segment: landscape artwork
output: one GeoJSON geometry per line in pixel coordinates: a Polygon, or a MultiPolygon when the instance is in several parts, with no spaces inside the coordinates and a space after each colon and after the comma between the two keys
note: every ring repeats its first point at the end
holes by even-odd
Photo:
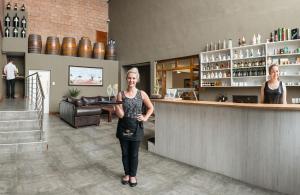
{"type": "Polygon", "coordinates": [[[89,86],[103,86],[103,68],[93,67],[72,66],[69,66],[69,82],[68,84],[72,86],[76,85],[89,86]]]}

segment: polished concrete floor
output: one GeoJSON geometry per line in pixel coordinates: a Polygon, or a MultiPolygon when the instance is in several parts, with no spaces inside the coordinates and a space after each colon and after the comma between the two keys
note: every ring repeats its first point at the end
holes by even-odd
{"type": "MultiPolygon", "coordinates": [[[[0,195],[33,195],[37,194],[48,195],[87,195],[132,194],[168,194],[173,195],[177,194],[218,195],[278,195],[279,193],[272,192],[243,183],[221,175],[213,173],[168,159],[154,154],[147,151],[145,141],[142,145],[140,152],[139,166],[137,175],[138,183],[136,187],[132,188],[127,185],[125,186],[120,183],[120,178],[123,174],[121,160],[121,153],[118,141],[115,137],[116,119],[111,123],[106,122],[106,118],[101,119],[101,125],[74,129],[54,115],[45,118],[45,123],[44,123],[49,145],[48,151],[41,152],[13,153],[1,153],[0,160],[0,195]]],[[[154,133],[154,125],[152,121],[145,124],[145,137],[151,137],[154,133]]]]}

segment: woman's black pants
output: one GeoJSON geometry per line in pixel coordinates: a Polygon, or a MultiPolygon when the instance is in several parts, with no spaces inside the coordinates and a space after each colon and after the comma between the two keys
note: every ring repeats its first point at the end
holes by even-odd
{"type": "Polygon", "coordinates": [[[139,149],[140,141],[132,141],[120,139],[119,138],[122,152],[122,160],[125,173],[125,175],[128,175],[132,177],[135,177],[136,175],[138,164],[138,153],[139,149]]]}

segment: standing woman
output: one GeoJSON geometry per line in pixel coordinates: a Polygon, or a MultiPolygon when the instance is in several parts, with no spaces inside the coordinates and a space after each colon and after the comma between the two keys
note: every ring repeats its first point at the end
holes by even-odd
{"type": "Polygon", "coordinates": [[[118,93],[117,97],[117,101],[122,101],[122,104],[115,106],[116,110],[116,114],[119,118],[116,135],[120,142],[122,153],[122,161],[124,169],[125,174],[122,178],[121,181],[124,185],[128,184],[132,187],[136,186],[137,184],[136,174],[138,165],[138,156],[139,146],[144,134],[143,122],[148,120],[148,119],[153,112],[153,106],[147,94],[143,91],[136,88],[136,85],[139,80],[139,73],[137,68],[131,68],[127,73],[126,79],[127,81],[127,89],[118,93]],[[147,110],[146,114],[143,114],[142,111],[143,104],[146,106],[147,110]]]}
{"type": "Polygon", "coordinates": [[[269,72],[270,78],[261,88],[261,101],[262,103],[275,104],[286,104],[286,88],[284,84],[279,79],[279,69],[278,65],[274,64],[273,64],[269,66],[269,72]]]}

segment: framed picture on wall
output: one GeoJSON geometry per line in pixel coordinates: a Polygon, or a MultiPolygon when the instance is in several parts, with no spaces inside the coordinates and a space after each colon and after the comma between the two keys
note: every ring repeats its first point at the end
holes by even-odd
{"type": "Polygon", "coordinates": [[[90,67],[78,66],[74,66],[70,65],[69,67],[68,84],[70,86],[103,86],[103,68],[97,67],[90,67]]]}

